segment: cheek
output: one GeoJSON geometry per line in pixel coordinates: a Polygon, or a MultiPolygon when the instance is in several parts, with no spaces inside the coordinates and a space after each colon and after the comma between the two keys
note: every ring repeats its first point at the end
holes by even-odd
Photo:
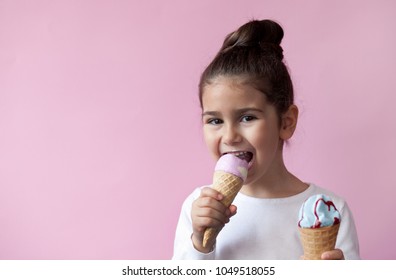
{"type": "Polygon", "coordinates": [[[207,146],[210,150],[212,150],[217,146],[216,141],[216,137],[214,133],[209,129],[204,127],[203,130],[203,132],[204,140],[207,146]]]}
{"type": "Polygon", "coordinates": [[[251,144],[253,144],[256,148],[257,149],[262,150],[266,150],[268,153],[272,150],[276,150],[278,146],[279,140],[279,134],[277,130],[269,129],[265,127],[264,127],[260,129],[252,136],[251,140],[251,144]]]}

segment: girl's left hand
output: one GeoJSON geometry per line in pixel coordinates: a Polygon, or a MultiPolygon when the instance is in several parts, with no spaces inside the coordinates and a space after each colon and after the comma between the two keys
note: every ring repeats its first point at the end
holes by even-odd
{"type": "Polygon", "coordinates": [[[324,260],[342,260],[346,259],[344,257],[343,251],[339,249],[335,249],[330,251],[325,252],[321,255],[321,259],[324,260]]]}

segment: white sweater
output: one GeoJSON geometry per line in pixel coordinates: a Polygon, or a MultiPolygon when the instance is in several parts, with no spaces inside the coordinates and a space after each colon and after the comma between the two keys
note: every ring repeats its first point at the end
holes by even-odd
{"type": "Polygon", "coordinates": [[[219,233],[214,250],[206,255],[194,249],[191,241],[192,229],[191,212],[192,202],[200,196],[201,188],[195,189],[192,194],[187,197],[183,204],[175,236],[173,259],[198,259],[203,260],[224,259],[299,259],[304,254],[300,242],[297,224],[299,210],[304,201],[313,194],[324,194],[331,197],[341,215],[341,222],[336,247],[342,250],[346,259],[360,259],[357,234],[351,211],[344,200],[333,193],[312,184],[304,192],[290,197],[271,199],[256,198],[239,193],[233,202],[238,208],[237,214],[231,218],[230,222],[219,233]]]}

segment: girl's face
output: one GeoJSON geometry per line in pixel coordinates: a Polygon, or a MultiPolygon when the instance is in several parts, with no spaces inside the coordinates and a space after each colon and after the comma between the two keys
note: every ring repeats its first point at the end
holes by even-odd
{"type": "Polygon", "coordinates": [[[217,77],[211,85],[206,85],[203,91],[202,99],[203,115],[203,129],[205,141],[210,151],[216,160],[222,155],[226,153],[234,153],[244,157],[250,159],[248,177],[245,184],[259,183],[261,179],[270,179],[271,173],[276,171],[280,164],[283,164],[282,157],[282,149],[279,119],[274,106],[268,103],[264,94],[241,80],[237,78],[223,77],[217,77]]]}

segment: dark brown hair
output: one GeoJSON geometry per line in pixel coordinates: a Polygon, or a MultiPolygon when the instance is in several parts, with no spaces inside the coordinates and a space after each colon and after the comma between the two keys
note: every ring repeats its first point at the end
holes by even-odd
{"type": "Polygon", "coordinates": [[[294,100],[293,85],[287,68],[283,62],[283,50],[280,45],[282,39],[284,34],[282,27],[277,23],[271,20],[254,20],[245,24],[235,31],[226,36],[223,45],[213,60],[202,73],[199,85],[199,95],[201,107],[202,107],[202,96],[205,86],[210,84],[215,79],[220,76],[233,77],[233,76],[246,78],[246,81],[265,94],[268,101],[275,106],[279,117],[288,110],[289,106],[293,104],[294,100]]]}

